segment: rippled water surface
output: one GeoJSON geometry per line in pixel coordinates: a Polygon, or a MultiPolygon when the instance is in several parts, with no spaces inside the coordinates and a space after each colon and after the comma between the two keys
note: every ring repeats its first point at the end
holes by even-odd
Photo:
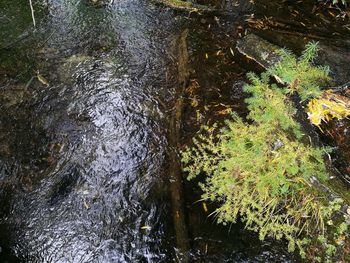
{"type": "Polygon", "coordinates": [[[164,136],[163,113],[156,98],[164,96],[169,91],[161,85],[168,61],[159,56],[166,35],[161,30],[162,24],[166,26],[166,19],[161,14],[157,16],[150,10],[143,10],[143,4],[131,1],[122,1],[104,8],[97,9],[83,2],[69,1],[52,1],[42,8],[38,29],[17,46],[10,46],[2,56],[16,56],[18,68],[9,67],[11,72],[4,72],[8,78],[2,79],[4,94],[1,118],[1,133],[3,148],[1,163],[2,228],[10,234],[3,246],[11,249],[23,261],[54,262],[158,261],[164,258],[166,249],[162,249],[163,228],[160,221],[164,207],[161,200],[165,195],[152,190],[160,177],[166,143],[164,136]],[[45,86],[37,77],[30,81],[30,77],[39,74],[50,84],[45,86]],[[152,231],[140,230],[145,225],[152,225],[152,231]],[[21,78],[27,81],[16,81],[21,78]]]}

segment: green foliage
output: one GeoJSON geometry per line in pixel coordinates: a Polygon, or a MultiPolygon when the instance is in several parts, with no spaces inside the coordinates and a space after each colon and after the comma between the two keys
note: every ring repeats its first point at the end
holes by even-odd
{"type": "Polygon", "coordinates": [[[305,100],[321,96],[322,91],[319,87],[330,81],[329,72],[329,68],[325,67],[316,67],[311,65],[318,52],[318,46],[316,42],[310,42],[306,47],[302,54],[299,58],[295,57],[290,51],[282,49],[278,52],[281,57],[281,61],[268,69],[268,73],[272,76],[277,76],[283,83],[287,84],[290,92],[297,92],[300,96],[302,100],[305,100]]]}
{"type": "Polygon", "coordinates": [[[195,146],[183,153],[183,162],[187,165],[185,169],[189,174],[190,179],[204,171],[208,176],[206,182],[200,186],[204,192],[202,197],[207,200],[218,201],[222,204],[216,211],[219,223],[225,223],[235,222],[240,215],[248,228],[258,232],[261,239],[269,236],[279,239],[283,237],[289,240],[289,250],[294,251],[296,239],[302,229],[306,228],[310,231],[321,226],[314,223],[322,221],[318,216],[324,208],[322,196],[314,196],[309,189],[311,187],[308,181],[311,176],[316,176],[321,180],[327,180],[327,174],[322,157],[324,150],[304,145],[291,134],[284,132],[292,127],[295,134],[301,135],[300,129],[291,117],[291,107],[284,105],[285,97],[281,92],[274,93],[265,82],[257,82],[254,76],[255,84],[259,84],[254,90],[252,85],[247,88],[255,95],[248,101],[251,112],[248,117],[257,121],[251,125],[247,125],[237,116],[226,122],[226,128],[214,135],[214,130],[208,127],[205,128],[206,133],[199,136],[194,142],[195,146]],[[277,110],[282,105],[281,110],[287,109],[283,113],[286,120],[279,122],[278,117],[283,118],[277,110]],[[272,102],[272,107],[264,107],[259,100],[272,102]],[[278,118],[273,118],[275,113],[278,118]]]}
{"type": "Polygon", "coordinates": [[[341,248],[345,246],[345,240],[347,236],[348,227],[347,223],[341,220],[334,221],[334,214],[339,213],[340,210],[343,204],[343,200],[339,198],[336,198],[327,205],[323,211],[322,216],[323,221],[320,223],[325,224],[325,228],[327,231],[320,232],[314,239],[312,244],[310,238],[305,238],[300,242],[302,243],[300,251],[302,256],[307,258],[315,262],[327,262],[332,263],[337,254],[347,254],[346,250],[341,252],[341,248]],[[307,255],[303,249],[303,245],[309,245],[309,250],[314,252],[310,254],[312,255],[307,255]],[[315,256],[316,253],[319,256],[315,256]]]}
{"type": "Polygon", "coordinates": [[[252,84],[244,86],[244,91],[253,95],[246,100],[250,112],[248,118],[260,124],[263,123],[270,123],[274,125],[279,125],[282,129],[286,131],[289,129],[299,138],[301,137],[300,126],[292,117],[294,115],[295,111],[294,107],[286,99],[287,90],[278,88],[276,85],[269,85],[269,75],[266,73],[262,74],[261,78],[252,73],[248,73],[248,77],[252,84]]]}
{"type": "Polygon", "coordinates": [[[214,213],[219,223],[226,224],[242,220],[247,229],[258,232],[261,241],[268,236],[277,239],[286,238],[290,252],[298,248],[302,257],[308,256],[305,248],[319,242],[324,249],[318,256],[325,260],[332,258],[340,245],[339,237],[344,237],[347,226],[343,221],[333,223],[334,216],[340,209],[341,199],[330,201],[324,192],[312,184],[313,178],[317,178],[319,182],[325,182],[329,177],[322,157],[327,149],[313,147],[302,142],[303,136],[300,126],[293,118],[295,111],[287,96],[291,91],[291,86],[283,89],[269,83],[269,76],[277,74],[286,83],[298,81],[294,88],[306,97],[316,95],[315,90],[319,91],[318,85],[311,83],[318,76],[328,80],[328,76],[324,70],[312,68],[311,63],[318,50],[312,43],[298,60],[287,51],[283,51],[284,59],[259,77],[253,74],[248,75],[251,84],[245,87],[245,91],[253,95],[246,101],[250,112],[247,117],[252,123],[248,124],[235,114],[225,124],[224,128],[218,130],[217,125],[203,127],[203,132],[193,140],[194,145],[182,152],[182,161],[189,180],[204,172],[206,179],[199,185],[203,191],[202,199],[218,203],[218,207],[214,213]],[[308,75],[298,69],[298,65],[313,76],[308,75]]]}

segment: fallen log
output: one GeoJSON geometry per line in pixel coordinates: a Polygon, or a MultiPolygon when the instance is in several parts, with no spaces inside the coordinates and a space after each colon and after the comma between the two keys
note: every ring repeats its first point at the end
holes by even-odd
{"type": "Polygon", "coordinates": [[[232,12],[221,9],[216,8],[205,5],[193,3],[191,2],[179,0],[152,0],[152,2],[156,5],[164,7],[167,7],[173,10],[190,14],[192,13],[197,14],[211,16],[229,17],[233,17],[237,16],[237,13],[232,12]]]}
{"type": "Polygon", "coordinates": [[[188,253],[190,248],[186,223],[184,203],[184,193],[182,179],[182,171],[178,153],[181,140],[181,126],[183,106],[183,99],[185,90],[187,86],[189,77],[188,64],[187,38],[188,30],[184,30],[179,38],[175,43],[178,56],[178,79],[177,83],[178,87],[177,92],[177,98],[175,102],[174,109],[170,118],[169,129],[169,143],[171,147],[169,154],[170,163],[169,172],[170,192],[174,227],[176,238],[176,245],[179,250],[178,261],[181,262],[189,262],[188,253]]]}

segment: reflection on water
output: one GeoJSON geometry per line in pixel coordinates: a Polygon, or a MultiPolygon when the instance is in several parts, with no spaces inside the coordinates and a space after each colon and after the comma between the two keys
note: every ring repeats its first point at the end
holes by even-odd
{"type": "Polygon", "coordinates": [[[163,228],[160,220],[165,206],[160,201],[167,197],[160,192],[159,200],[152,200],[149,193],[160,178],[166,143],[164,135],[163,115],[155,98],[161,93],[158,88],[162,78],[157,76],[165,76],[163,64],[168,62],[156,57],[155,38],[159,23],[151,14],[139,13],[140,4],[135,2],[120,2],[106,9],[96,9],[82,2],[68,1],[51,1],[48,15],[40,23],[36,33],[21,44],[34,46],[21,53],[30,56],[33,66],[28,72],[37,70],[51,85],[45,86],[36,79],[28,86],[9,78],[4,78],[4,90],[24,89],[25,100],[10,102],[16,98],[8,98],[8,104],[1,110],[11,112],[11,116],[1,113],[3,143],[8,149],[7,158],[2,158],[2,203],[2,225],[7,229],[11,228],[11,239],[2,246],[12,247],[17,256],[25,261],[46,262],[82,262],[159,261],[165,257],[166,247],[161,245],[163,228]]]}

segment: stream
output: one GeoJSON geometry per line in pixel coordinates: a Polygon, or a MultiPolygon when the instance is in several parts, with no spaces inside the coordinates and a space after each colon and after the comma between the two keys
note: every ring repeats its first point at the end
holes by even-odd
{"type": "Polygon", "coordinates": [[[60,0],[34,1],[37,28],[33,28],[29,5],[25,0],[15,4],[9,0],[1,0],[0,5],[0,262],[179,262],[183,252],[187,253],[190,262],[297,262],[299,258],[287,252],[284,243],[270,240],[261,242],[255,234],[244,230],[241,223],[227,227],[216,225],[214,217],[209,216],[214,207],[199,201],[201,193],[196,182],[184,182],[184,211],[188,234],[189,251],[179,252],[170,194],[172,180],[168,176],[178,149],[188,144],[201,125],[226,118],[232,109],[244,115],[246,111],[243,101],[246,96],[242,91],[247,72],[253,68],[245,65],[232,49],[245,30],[246,20],[252,10],[243,5],[228,19],[177,13],[144,0],[111,0],[100,5],[84,0],[60,0]],[[182,95],[184,106],[179,145],[174,146],[169,121],[174,113],[178,97],[182,95]],[[187,75],[184,94],[179,91],[180,41],[185,41],[187,49],[184,69],[187,75]]]}

